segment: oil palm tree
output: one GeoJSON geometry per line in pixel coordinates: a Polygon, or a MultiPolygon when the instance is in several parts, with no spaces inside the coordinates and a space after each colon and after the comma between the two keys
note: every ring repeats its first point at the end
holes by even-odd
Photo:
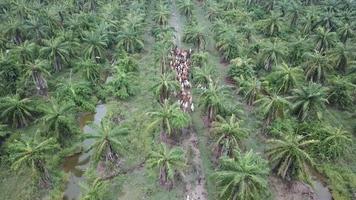
{"type": "Polygon", "coordinates": [[[24,73],[23,73],[26,80],[31,79],[32,79],[36,87],[37,91],[39,95],[47,96],[48,94],[48,88],[47,81],[45,78],[46,76],[50,76],[50,74],[47,70],[48,63],[44,60],[38,60],[38,59],[33,62],[27,62],[25,65],[24,73]]]}
{"type": "Polygon", "coordinates": [[[216,142],[217,158],[218,158],[223,155],[231,157],[234,155],[234,150],[238,148],[241,143],[241,140],[247,137],[248,133],[246,129],[242,128],[239,121],[233,113],[229,119],[225,119],[219,115],[217,116],[217,120],[212,123],[212,132],[216,137],[217,138],[216,142]]]}
{"type": "Polygon", "coordinates": [[[209,55],[208,52],[197,52],[195,53],[191,56],[192,66],[197,67],[203,67],[207,65],[208,63],[208,59],[209,55]]]}
{"type": "Polygon", "coordinates": [[[84,56],[87,58],[93,59],[94,61],[98,62],[104,59],[105,53],[107,46],[108,40],[108,36],[106,33],[102,33],[98,31],[87,31],[86,33],[85,31],[82,39],[84,44],[84,50],[83,48],[84,56]]]}
{"type": "Polygon", "coordinates": [[[100,161],[110,162],[118,166],[119,162],[119,151],[123,149],[122,142],[120,140],[120,136],[128,135],[129,131],[126,127],[120,126],[114,126],[111,122],[103,120],[100,124],[100,126],[94,126],[94,132],[89,134],[84,135],[84,139],[92,139],[93,142],[89,149],[93,150],[92,158],[94,161],[96,163],[100,161]]]}
{"type": "Polygon", "coordinates": [[[355,54],[354,51],[355,50],[353,47],[344,45],[342,43],[338,43],[335,48],[331,49],[330,52],[330,57],[335,67],[335,69],[339,70],[341,73],[345,74],[350,65],[350,58],[353,58],[355,54]]]}
{"type": "Polygon", "coordinates": [[[303,79],[303,71],[301,68],[297,67],[291,67],[289,66],[285,63],[281,65],[276,66],[275,70],[267,76],[267,81],[268,79],[270,83],[274,83],[276,88],[277,93],[287,94],[290,90],[295,88],[303,79]]]}
{"type": "Polygon", "coordinates": [[[340,40],[342,43],[346,44],[348,39],[352,38],[354,35],[354,31],[353,33],[352,27],[349,23],[345,23],[344,25],[339,28],[338,33],[340,40]]]}
{"type": "Polygon", "coordinates": [[[195,46],[198,52],[202,49],[205,49],[206,40],[206,36],[205,32],[204,27],[200,26],[201,25],[194,23],[192,23],[185,27],[183,39],[184,42],[191,43],[195,46]]]}
{"type": "Polygon", "coordinates": [[[219,194],[219,199],[224,200],[238,200],[236,199],[253,200],[262,199],[268,196],[268,178],[269,170],[268,163],[259,156],[251,151],[243,154],[239,154],[233,158],[226,158],[222,159],[219,169],[212,175],[216,181],[219,194]]]}
{"type": "Polygon", "coordinates": [[[71,48],[75,48],[75,46],[79,45],[79,44],[75,42],[71,44],[71,42],[65,40],[65,38],[61,37],[55,37],[57,38],[52,38],[48,40],[44,40],[44,46],[41,48],[40,53],[43,57],[47,58],[51,63],[53,67],[53,71],[58,72],[62,70],[64,64],[68,62],[71,55],[71,48]]]}
{"type": "Polygon", "coordinates": [[[132,53],[138,50],[141,50],[144,46],[144,44],[141,38],[140,33],[131,26],[127,25],[124,25],[120,31],[118,33],[117,39],[118,43],[117,45],[118,47],[123,49],[127,52],[132,53]]]}
{"type": "Polygon", "coordinates": [[[225,104],[228,97],[227,88],[214,82],[209,82],[208,87],[201,92],[200,98],[199,105],[202,106],[207,115],[208,119],[210,122],[214,120],[217,114],[224,112],[226,110],[226,106],[225,104]]]}
{"type": "Polygon", "coordinates": [[[38,138],[36,133],[35,136],[28,140],[16,140],[9,145],[9,153],[10,153],[9,157],[12,162],[11,168],[15,170],[19,170],[21,168],[26,168],[31,170],[31,175],[34,181],[40,179],[40,186],[47,188],[51,186],[50,177],[48,171],[46,167],[46,157],[49,152],[54,152],[58,147],[54,138],[42,139],[38,138]]]}
{"type": "Polygon", "coordinates": [[[222,55],[224,59],[228,61],[237,57],[239,52],[241,41],[239,41],[239,37],[237,35],[236,31],[232,30],[228,30],[228,31],[221,33],[220,36],[217,37],[216,47],[218,50],[222,55]]]}
{"type": "Polygon", "coordinates": [[[263,82],[262,82],[258,79],[256,77],[250,78],[245,79],[244,77],[239,77],[234,79],[238,82],[240,91],[244,94],[244,98],[248,105],[252,105],[256,100],[260,98],[260,97],[264,91],[264,89],[263,82]]]}
{"type": "Polygon", "coordinates": [[[177,4],[179,11],[187,17],[190,18],[192,16],[194,8],[194,2],[191,0],[179,0],[177,3],[177,4]]]}
{"type": "Polygon", "coordinates": [[[167,185],[172,186],[174,181],[175,174],[178,172],[182,172],[185,167],[186,164],[185,155],[184,151],[180,148],[177,147],[170,149],[165,145],[164,144],[160,144],[157,149],[151,152],[147,161],[147,164],[149,168],[153,168],[158,169],[159,173],[159,182],[161,186],[163,186],[167,185]]]}
{"type": "Polygon", "coordinates": [[[27,40],[22,43],[18,45],[14,48],[11,50],[15,57],[19,60],[21,64],[24,64],[29,61],[33,61],[36,56],[37,49],[37,45],[35,43],[31,42],[28,40],[27,40]]]}
{"type": "Polygon", "coordinates": [[[316,30],[316,33],[313,37],[313,38],[315,42],[315,50],[319,52],[319,53],[324,52],[328,50],[335,45],[337,40],[337,36],[336,32],[331,32],[328,30],[320,27],[316,30]]]}
{"type": "Polygon", "coordinates": [[[321,139],[320,137],[320,143],[318,146],[320,149],[321,154],[323,154],[326,158],[331,159],[335,159],[333,160],[340,158],[352,149],[349,148],[352,146],[352,141],[350,133],[341,128],[326,127],[323,132],[325,133],[321,139]]]}
{"type": "Polygon", "coordinates": [[[22,98],[18,95],[12,95],[14,96],[9,96],[3,97],[0,101],[0,107],[1,113],[0,118],[5,122],[11,126],[15,128],[18,128],[23,127],[29,125],[30,121],[34,118],[34,114],[35,112],[32,100],[28,98],[22,98]]]}
{"type": "Polygon", "coordinates": [[[296,113],[299,119],[303,121],[304,120],[308,118],[312,118],[316,117],[320,119],[322,115],[321,111],[325,108],[325,103],[328,103],[328,100],[326,98],[326,91],[327,89],[318,84],[313,83],[309,83],[309,85],[301,87],[301,88],[293,90],[293,95],[289,97],[288,98],[292,100],[293,104],[292,106],[292,110],[296,113]]]}
{"type": "Polygon", "coordinates": [[[273,43],[269,41],[265,42],[261,44],[262,48],[261,53],[260,51],[259,59],[261,64],[264,68],[265,70],[269,71],[275,66],[282,63],[283,62],[288,49],[279,41],[275,40],[273,43]]]}
{"type": "Polygon", "coordinates": [[[216,69],[210,66],[206,66],[202,68],[197,68],[196,66],[193,70],[193,81],[198,85],[200,84],[201,86],[206,88],[208,87],[210,82],[212,82],[212,78],[214,74],[215,72],[216,74],[216,69]]]}
{"type": "Polygon", "coordinates": [[[239,57],[232,60],[231,60],[229,69],[228,74],[229,77],[233,79],[235,78],[239,78],[240,76],[245,79],[247,79],[252,78],[255,74],[255,70],[253,69],[254,65],[253,61],[251,58],[243,57],[239,57]]]}
{"type": "Polygon", "coordinates": [[[97,83],[100,79],[100,75],[101,71],[100,68],[100,64],[98,64],[93,60],[89,58],[80,61],[75,64],[78,69],[83,72],[83,77],[87,80],[93,83],[97,83]]]}
{"type": "Polygon", "coordinates": [[[255,104],[258,104],[261,112],[264,118],[266,124],[268,125],[274,120],[278,118],[284,118],[288,109],[289,109],[290,105],[289,101],[282,97],[277,95],[276,93],[272,93],[271,95],[264,96],[256,101],[255,104]]]}
{"type": "Polygon", "coordinates": [[[284,133],[280,139],[271,139],[266,142],[270,145],[266,153],[272,165],[272,169],[276,171],[277,175],[285,179],[308,180],[308,172],[309,168],[313,166],[314,162],[308,150],[310,147],[318,142],[317,140],[309,140],[305,137],[294,133],[284,133]]]}
{"type": "Polygon", "coordinates": [[[150,112],[146,113],[152,118],[152,121],[148,128],[149,129],[158,125],[160,126],[161,130],[161,136],[163,140],[167,136],[165,135],[171,136],[177,129],[182,128],[183,128],[189,125],[190,120],[189,115],[185,113],[182,111],[177,103],[173,104],[172,104],[167,100],[165,100],[161,105],[158,111],[150,112]]]}
{"type": "Polygon", "coordinates": [[[102,199],[102,196],[105,191],[105,183],[102,179],[98,178],[97,178],[90,184],[80,184],[81,188],[85,191],[83,196],[81,196],[80,200],[97,200],[102,199]]]}
{"type": "Polygon", "coordinates": [[[312,53],[308,52],[303,56],[306,61],[304,64],[305,70],[306,79],[314,82],[318,82],[322,83],[325,81],[327,72],[332,70],[332,66],[330,65],[329,58],[317,52],[312,53]]]}
{"type": "Polygon", "coordinates": [[[272,13],[267,19],[262,20],[258,22],[258,25],[261,26],[264,33],[265,34],[268,36],[274,36],[281,32],[282,24],[281,25],[281,20],[280,16],[276,13],[272,13]]]}
{"type": "Polygon", "coordinates": [[[342,108],[345,109],[349,106],[353,104],[352,103],[354,99],[353,95],[356,90],[356,85],[351,82],[348,78],[344,78],[339,76],[335,76],[329,79],[329,88],[328,101],[333,104],[337,105],[342,108]]]}
{"type": "Polygon", "coordinates": [[[73,132],[72,127],[74,126],[73,121],[75,120],[73,114],[74,104],[71,102],[59,102],[53,99],[50,100],[50,105],[46,105],[41,107],[41,109],[44,114],[42,118],[40,120],[45,128],[45,132],[52,135],[62,144],[63,144],[68,137],[73,132]]]}
{"type": "Polygon", "coordinates": [[[163,104],[165,100],[167,100],[172,93],[178,91],[179,87],[180,87],[179,83],[175,80],[173,75],[171,74],[165,73],[160,76],[160,78],[152,88],[155,94],[155,95],[159,96],[160,102],[161,103],[163,104]]]}
{"type": "Polygon", "coordinates": [[[169,18],[171,14],[169,9],[168,8],[166,4],[160,3],[159,3],[153,14],[153,18],[155,22],[161,26],[166,26],[168,23],[169,18]]]}
{"type": "Polygon", "coordinates": [[[169,44],[171,43],[167,43],[164,41],[159,41],[161,42],[157,42],[154,47],[154,52],[155,62],[160,65],[161,70],[161,74],[162,74],[166,73],[169,62],[169,57],[168,53],[171,49],[173,47],[169,44]]]}

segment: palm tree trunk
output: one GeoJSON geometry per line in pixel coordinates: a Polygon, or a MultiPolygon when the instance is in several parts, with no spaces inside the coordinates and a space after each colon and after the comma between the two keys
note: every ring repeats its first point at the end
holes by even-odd
{"type": "Polygon", "coordinates": [[[161,187],[162,186],[164,186],[166,184],[167,180],[167,171],[166,167],[161,167],[160,170],[159,179],[161,187]]]}
{"type": "Polygon", "coordinates": [[[54,62],[54,68],[55,72],[57,72],[61,71],[62,68],[61,59],[58,55],[55,55],[54,62]]]}
{"type": "Polygon", "coordinates": [[[39,183],[42,188],[50,188],[51,186],[51,182],[49,174],[47,168],[46,168],[43,160],[38,160],[34,162],[36,163],[35,164],[37,169],[39,173],[40,179],[40,183],[39,183]]]}
{"type": "Polygon", "coordinates": [[[43,96],[47,96],[48,94],[48,87],[47,82],[43,77],[41,73],[42,72],[34,71],[32,74],[33,80],[36,86],[36,90],[37,89],[39,95],[43,96]]]}

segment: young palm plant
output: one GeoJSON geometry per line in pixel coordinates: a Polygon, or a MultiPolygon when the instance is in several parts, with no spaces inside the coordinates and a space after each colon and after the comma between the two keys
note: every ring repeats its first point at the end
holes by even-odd
{"type": "Polygon", "coordinates": [[[178,81],[177,82],[172,74],[165,73],[160,76],[160,78],[152,88],[155,94],[155,95],[159,96],[160,102],[161,104],[165,103],[163,102],[168,99],[170,95],[171,94],[176,91],[178,91],[179,87],[180,87],[178,81]]]}
{"type": "Polygon", "coordinates": [[[220,165],[219,169],[212,175],[216,181],[218,189],[219,195],[219,199],[224,200],[242,199],[247,200],[256,200],[265,198],[268,194],[268,178],[269,170],[267,161],[263,160],[260,156],[256,154],[251,151],[243,154],[238,153],[234,158],[223,158],[220,165]]]}
{"type": "Polygon", "coordinates": [[[207,88],[203,90],[200,96],[200,100],[199,105],[202,106],[205,111],[210,122],[214,120],[217,114],[224,112],[226,109],[226,105],[225,105],[227,97],[228,97],[227,88],[221,85],[218,85],[218,83],[210,82],[207,88]]]}
{"type": "Polygon", "coordinates": [[[306,119],[311,119],[315,117],[319,119],[323,116],[322,115],[321,111],[325,108],[325,103],[328,103],[328,100],[326,98],[326,88],[325,88],[318,84],[312,83],[308,83],[310,84],[299,89],[295,89],[292,96],[287,97],[293,101],[292,109],[297,115],[299,119],[303,121],[306,119]]]}
{"type": "Polygon", "coordinates": [[[46,167],[46,156],[50,152],[52,152],[58,148],[58,147],[54,138],[50,138],[43,140],[37,137],[36,133],[35,136],[27,141],[23,140],[16,140],[12,143],[9,146],[10,159],[12,162],[11,168],[15,170],[19,170],[21,168],[26,168],[31,170],[31,175],[34,180],[38,180],[39,177],[41,187],[48,188],[51,186],[50,176],[46,167]]]}
{"type": "Polygon", "coordinates": [[[27,62],[25,65],[24,73],[24,77],[27,79],[25,80],[32,79],[36,87],[38,94],[43,96],[47,96],[48,94],[48,88],[47,81],[45,78],[46,76],[50,76],[50,74],[47,70],[48,63],[44,60],[36,60],[33,62],[27,62]]]}
{"type": "Polygon", "coordinates": [[[165,186],[168,185],[168,188],[172,187],[174,183],[174,177],[177,172],[178,172],[182,173],[183,169],[184,169],[186,164],[185,155],[184,151],[180,148],[174,147],[176,148],[169,149],[166,145],[162,144],[160,144],[157,149],[157,150],[151,152],[151,153],[147,161],[148,167],[158,169],[159,171],[159,182],[161,186],[165,186]]]}
{"type": "Polygon", "coordinates": [[[52,135],[62,144],[64,144],[65,140],[70,136],[73,130],[72,129],[74,125],[73,123],[74,119],[75,121],[73,113],[74,105],[72,102],[59,102],[54,99],[51,99],[49,107],[48,105],[46,105],[40,108],[44,114],[42,118],[40,120],[45,128],[45,132],[52,135]]]}
{"type": "Polygon", "coordinates": [[[241,127],[240,123],[234,114],[228,119],[225,119],[219,115],[217,116],[217,120],[212,123],[212,131],[216,137],[217,139],[216,143],[217,157],[218,158],[223,155],[226,156],[233,157],[234,153],[234,150],[238,148],[240,143],[242,139],[246,138],[248,134],[247,130],[241,127]]]}
{"type": "Polygon", "coordinates": [[[167,135],[172,137],[172,135],[177,129],[182,128],[183,128],[189,125],[190,120],[189,115],[185,113],[182,111],[177,103],[173,104],[172,104],[167,100],[165,100],[161,105],[158,111],[150,112],[146,113],[152,118],[152,122],[149,126],[148,129],[152,129],[150,128],[155,127],[160,124],[161,132],[161,138],[164,142],[167,135]]]}
{"type": "Polygon", "coordinates": [[[129,131],[127,128],[120,126],[115,126],[110,122],[104,119],[99,126],[95,126],[93,133],[87,134],[83,137],[87,139],[91,139],[95,142],[91,145],[89,149],[93,151],[92,157],[95,163],[102,161],[109,162],[113,164],[117,167],[119,167],[120,158],[119,155],[119,151],[123,148],[122,143],[120,140],[120,136],[127,135],[129,131]]]}
{"type": "Polygon", "coordinates": [[[34,117],[35,110],[34,109],[32,100],[28,98],[22,98],[18,95],[14,95],[12,96],[7,96],[0,99],[0,109],[1,113],[0,118],[10,125],[11,126],[15,128],[18,128],[23,127],[29,125],[31,119],[35,118],[34,117]]]}
{"type": "Polygon", "coordinates": [[[267,151],[267,154],[272,165],[273,170],[275,170],[279,176],[280,176],[284,179],[292,180],[290,179],[304,180],[308,180],[308,169],[315,164],[308,150],[311,146],[318,142],[317,140],[309,140],[302,136],[294,133],[283,133],[281,139],[271,139],[267,141],[270,146],[267,151]]]}

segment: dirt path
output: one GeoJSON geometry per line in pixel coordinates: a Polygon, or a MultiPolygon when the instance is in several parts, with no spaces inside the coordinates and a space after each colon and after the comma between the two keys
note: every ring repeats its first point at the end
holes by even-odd
{"type": "MultiPolygon", "coordinates": [[[[196,132],[192,128],[185,130],[186,134],[182,142],[182,146],[185,150],[191,154],[191,158],[190,162],[192,169],[185,175],[184,181],[186,184],[185,190],[186,196],[186,200],[207,200],[207,191],[205,187],[205,176],[203,172],[201,155],[200,151],[198,147],[198,138],[196,132]]],[[[175,43],[178,48],[182,48],[183,24],[183,18],[180,14],[177,9],[176,2],[173,0],[172,3],[172,16],[170,20],[170,24],[175,30],[175,43]]],[[[187,92],[192,93],[189,88],[187,92]]]]}

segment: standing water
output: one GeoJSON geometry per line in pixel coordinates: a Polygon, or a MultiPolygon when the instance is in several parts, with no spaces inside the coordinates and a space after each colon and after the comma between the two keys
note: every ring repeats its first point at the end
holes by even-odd
{"type": "MultiPolygon", "coordinates": [[[[77,200],[80,195],[80,190],[81,188],[79,183],[84,181],[85,179],[83,175],[89,166],[90,157],[92,152],[88,150],[93,141],[92,139],[86,139],[81,143],[82,151],[74,155],[66,158],[64,162],[62,167],[65,173],[69,173],[70,174],[63,197],[63,200],[77,200]]],[[[96,114],[87,114],[83,115],[80,119],[80,124],[81,128],[85,134],[91,134],[94,130],[87,124],[91,121],[94,124],[98,125],[105,116],[107,111],[105,104],[101,104],[96,106],[96,114]]]]}

